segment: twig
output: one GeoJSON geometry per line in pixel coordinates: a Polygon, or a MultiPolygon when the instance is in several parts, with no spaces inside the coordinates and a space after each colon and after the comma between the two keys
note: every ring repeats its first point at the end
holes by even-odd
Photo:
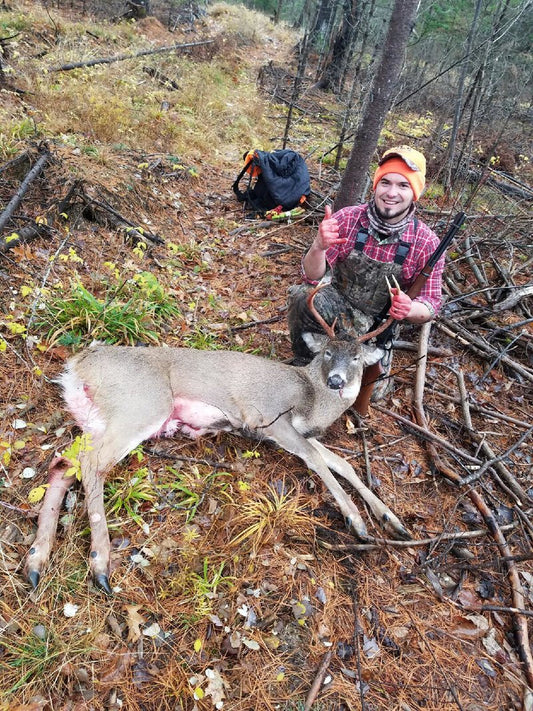
{"type": "MultiPolygon", "coordinates": [[[[468,484],[480,478],[488,468],[496,464],[498,471],[513,493],[521,502],[528,502],[528,497],[509,470],[503,465],[502,460],[512,451],[524,441],[531,432],[533,428],[531,427],[521,436],[515,446],[507,453],[498,457],[487,442],[483,439],[480,443],[481,448],[491,459],[480,467],[477,471],[463,478],[463,483],[468,484]]],[[[470,413],[470,407],[463,374],[461,369],[454,369],[460,393],[463,416],[466,426],[473,437],[479,441],[481,437],[474,429],[470,413]]]]}
{"type": "MultiPolygon", "coordinates": [[[[467,461],[474,464],[480,465],[481,463],[479,459],[456,447],[442,438],[428,431],[425,426],[421,426],[402,416],[395,412],[373,402],[372,408],[384,414],[389,415],[417,433],[424,439],[434,442],[458,457],[463,458],[467,461]]],[[[461,484],[462,479],[456,474],[454,481],[461,484]]]]}
{"type": "Polygon", "coordinates": [[[20,245],[45,236],[50,234],[50,226],[36,223],[17,230],[16,235],[12,237],[9,241],[5,241],[0,242],[0,254],[5,254],[10,250],[20,245]]]}
{"type": "MultiPolygon", "coordinates": [[[[505,459],[523,443],[533,432],[533,425],[527,432],[523,433],[519,439],[501,455],[493,456],[493,458],[482,465],[479,470],[463,478],[463,484],[469,484],[478,480],[487,470],[487,469],[495,464],[500,463],[505,459]]],[[[520,489],[521,493],[525,501],[529,497],[520,489]]],[[[514,486],[518,486],[517,482],[512,477],[511,481],[514,486]]],[[[487,443],[481,442],[482,446],[487,443]]]]}
{"type": "Polygon", "coordinates": [[[526,334],[526,331],[521,331],[518,335],[513,338],[508,344],[506,344],[502,351],[496,355],[496,356],[487,367],[479,381],[479,384],[483,384],[494,367],[501,361],[503,356],[513,347],[516,342],[526,334]]]}
{"type": "MultiPolygon", "coordinates": [[[[446,319],[445,322],[435,321],[436,326],[443,332],[451,338],[466,346],[474,352],[484,358],[493,357],[499,352],[481,339],[476,337],[471,334],[457,323],[452,324],[450,320],[446,319]]],[[[502,355],[501,361],[513,369],[518,373],[531,382],[533,382],[533,371],[518,363],[506,355],[502,355]]]]}
{"type": "MultiPolygon", "coordinates": [[[[506,540],[494,516],[477,490],[473,489],[468,494],[482,515],[496,542],[504,560],[507,570],[507,574],[512,593],[513,607],[517,609],[525,608],[524,592],[521,584],[516,565],[506,540]]],[[[528,685],[533,688],[533,659],[529,642],[527,623],[522,615],[514,613],[513,617],[515,630],[515,635],[520,657],[524,667],[524,671],[528,685]]]]}
{"type": "Polygon", "coordinates": [[[315,678],[307,695],[303,711],[310,711],[315,700],[318,694],[332,657],[332,651],[331,649],[326,652],[318,669],[315,678]]]}
{"type": "Polygon", "coordinates": [[[508,297],[504,300],[492,306],[492,312],[500,312],[508,309],[512,309],[518,302],[528,296],[533,295],[533,285],[528,285],[515,291],[508,297]]]}
{"type": "MultiPolygon", "coordinates": [[[[507,574],[512,593],[513,607],[520,609],[525,607],[523,589],[519,577],[516,565],[506,540],[492,512],[479,492],[473,488],[468,491],[469,497],[483,517],[500,551],[507,569],[507,574]]],[[[515,635],[527,682],[533,688],[533,658],[530,647],[527,624],[522,616],[515,614],[514,618],[515,635]]],[[[466,406],[465,415],[467,424],[471,424],[469,412],[466,406]]]]}
{"type": "MultiPolygon", "coordinates": [[[[419,347],[417,344],[407,341],[394,339],[392,342],[392,346],[393,350],[417,351],[419,347]]],[[[448,358],[453,356],[453,352],[448,349],[431,346],[427,345],[427,354],[431,356],[443,358],[448,358]]]]}
{"type": "MultiPolygon", "coordinates": [[[[379,541],[375,543],[365,543],[331,544],[325,541],[320,540],[320,545],[328,550],[341,551],[365,551],[376,550],[384,545],[399,548],[419,547],[429,545],[433,546],[443,541],[452,541],[452,542],[472,539],[488,535],[491,532],[487,529],[479,529],[472,531],[467,531],[452,533],[442,533],[435,536],[421,539],[406,540],[388,539],[375,539],[379,541]]],[[[515,522],[501,527],[502,531],[514,530],[519,524],[515,522]]]]}
{"type": "Polygon", "coordinates": [[[128,226],[126,230],[128,237],[133,238],[138,241],[145,241],[147,240],[160,245],[164,244],[164,240],[160,237],[145,230],[140,231],[139,227],[134,224],[109,205],[94,198],[84,194],[81,197],[88,206],[95,205],[107,211],[123,224],[128,226]]]}
{"type": "Polygon", "coordinates": [[[260,325],[274,323],[279,321],[283,318],[283,314],[279,314],[279,315],[262,320],[253,321],[242,324],[236,326],[230,327],[229,331],[234,332],[240,331],[260,325]]]}
{"type": "Polygon", "coordinates": [[[521,609],[512,607],[507,607],[492,605],[484,605],[479,608],[483,611],[492,611],[505,613],[512,614],[516,614],[523,615],[527,617],[533,617],[533,611],[525,609],[521,609]]]}
{"type": "MultiPolygon", "coordinates": [[[[522,427],[528,428],[530,423],[496,411],[494,410],[490,410],[479,405],[471,402],[469,406],[471,410],[485,417],[503,421],[522,427]]],[[[443,399],[456,404],[461,404],[461,399],[455,396],[439,391],[432,387],[430,392],[438,399],[443,399]]],[[[396,378],[397,381],[407,384],[411,383],[404,378],[396,378]]]]}
{"type": "Polygon", "coordinates": [[[415,409],[421,409],[423,400],[425,382],[425,378],[427,362],[428,348],[429,338],[431,330],[431,322],[425,322],[422,326],[420,330],[418,352],[418,356],[414,391],[413,400],[415,409]]]}

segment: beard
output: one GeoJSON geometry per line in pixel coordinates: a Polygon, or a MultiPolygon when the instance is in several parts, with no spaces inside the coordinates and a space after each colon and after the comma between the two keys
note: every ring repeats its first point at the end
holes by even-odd
{"type": "Polygon", "coordinates": [[[406,208],[402,208],[400,209],[395,206],[388,207],[383,210],[379,208],[377,204],[375,204],[375,210],[378,217],[382,220],[388,222],[392,220],[401,220],[408,212],[411,206],[410,205],[406,208]]]}

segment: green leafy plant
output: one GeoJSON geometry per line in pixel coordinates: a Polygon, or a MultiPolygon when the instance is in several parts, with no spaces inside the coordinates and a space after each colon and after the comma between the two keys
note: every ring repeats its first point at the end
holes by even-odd
{"type": "Polygon", "coordinates": [[[183,509],[187,510],[186,523],[192,521],[200,505],[215,482],[219,482],[224,490],[225,479],[232,477],[228,472],[214,472],[206,476],[196,465],[183,470],[179,470],[168,466],[165,471],[172,476],[167,482],[160,482],[159,489],[164,492],[168,492],[168,499],[173,508],[183,509]]]}
{"type": "Polygon", "coordinates": [[[135,472],[133,476],[125,476],[116,478],[112,480],[108,480],[105,485],[106,510],[111,514],[125,514],[139,525],[142,526],[143,522],[142,517],[139,511],[142,506],[147,503],[152,503],[157,500],[157,492],[154,485],[150,479],[150,473],[147,467],[142,467],[135,472]]]}
{"type": "Polygon", "coordinates": [[[80,280],[72,280],[67,296],[50,295],[45,299],[43,312],[36,326],[45,330],[47,340],[52,344],[59,343],[63,345],[79,344],[86,336],[111,343],[121,343],[132,344],[138,341],[155,343],[159,341],[157,330],[162,321],[172,317],[179,316],[180,312],[154,276],[147,272],[142,272],[133,279],[118,286],[104,282],[104,297],[97,297],[81,284],[80,280]]]}
{"type": "Polygon", "coordinates": [[[210,563],[209,558],[204,556],[200,572],[192,572],[186,568],[181,569],[178,573],[170,582],[169,590],[172,595],[180,596],[184,604],[188,602],[189,610],[186,616],[188,622],[192,624],[212,613],[213,601],[216,597],[220,587],[231,583],[233,578],[222,575],[227,562],[210,563]]]}

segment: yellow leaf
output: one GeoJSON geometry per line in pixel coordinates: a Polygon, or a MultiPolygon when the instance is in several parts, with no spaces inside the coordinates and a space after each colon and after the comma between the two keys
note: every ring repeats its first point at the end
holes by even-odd
{"type": "Polygon", "coordinates": [[[281,672],[277,674],[276,679],[277,682],[281,682],[284,678],[285,676],[284,672],[281,672]]]}
{"type": "Polygon", "coordinates": [[[33,288],[27,285],[22,285],[21,289],[21,293],[23,297],[25,297],[32,293],[33,289],[33,288]]]}
{"type": "Polygon", "coordinates": [[[197,653],[201,650],[202,646],[202,642],[201,639],[195,639],[193,647],[195,652],[197,653]]]}
{"type": "Polygon", "coordinates": [[[11,242],[12,241],[19,239],[19,235],[16,233],[12,233],[12,234],[5,237],[5,243],[7,244],[11,242]]]}
{"type": "Polygon", "coordinates": [[[15,450],[19,450],[23,449],[26,445],[26,442],[23,440],[16,440],[13,445],[13,447],[15,450]]]}
{"type": "Polygon", "coordinates": [[[28,501],[32,504],[37,503],[42,500],[44,496],[49,485],[45,484],[34,488],[29,492],[28,497],[28,501]]]}
{"type": "Polygon", "coordinates": [[[4,352],[7,348],[7,344],[5,340],[2,339],[0,342],[0,352],[4,352]]]}
{"type": "Polygon", "coordinates": [[[195,688],[194,693],[194,698],[198,700],[200,700],[204,698],[204,692],[199,686],[195,688]]]}
{"type": "Polygon", "coordinates": [[[21,334],[25,333],[26,329],[25,325],[14,322],[6,324],[9,330],[10,330],[12,334],[21,334]]]}

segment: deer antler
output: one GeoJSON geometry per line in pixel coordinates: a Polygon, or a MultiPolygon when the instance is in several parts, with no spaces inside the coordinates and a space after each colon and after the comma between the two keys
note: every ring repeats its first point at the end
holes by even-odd
{"type": "Polygon", "coordinates": [[[335,326],[337,321],[336,317],[331,327],[320,314],[314,305],[314,300],[316,295],[326,284],[321,284],[310,292],[307,298],[307,305],[310,312],[319,325],[322,327],[327,336],[331,339],[335,339],[335,326]]]}
{"type": "MultiPolygon", "coordinates": [[[[310,312],[315,319],[323,329],[327,336],[333,340],[335,337],[335,326],[338,319],[336,318],[331,326],[327,323],[314,306],[314,300],[316,295],[326,284],[321,284],[311,291],[307,297],[307,305],[310,312]]],[[[358,342],[363,343],[381,334],[389,325],[393,323],[395,319],[389,316],[380,326],[370,332],[360,336],[357,339],[358,342]]]]}
{"type": "Polygon", "coordinates": [[[373,330],[357,338],[360,343],[363,343],[379,335],[389,327],[395,320],[393,317],[388,317],[386,321],[383,322],[380,326],[373,330]]]}

